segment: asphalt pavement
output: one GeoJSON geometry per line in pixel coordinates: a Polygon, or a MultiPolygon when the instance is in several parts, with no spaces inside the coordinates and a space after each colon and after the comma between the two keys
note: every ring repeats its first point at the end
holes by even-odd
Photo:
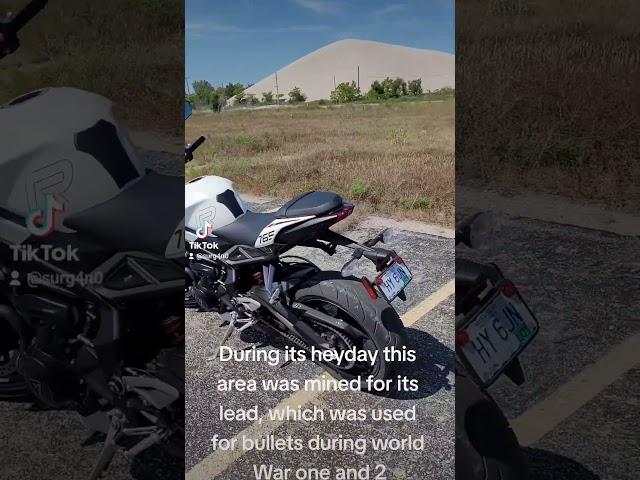
{"type": "Polygon", "coordinates": [[[640,470],[640,436],[637,432],[640,415],[640,374],[637,350],[629,356],[629,346],[619,354],[620,347],[636,341],[640,328],[640,285],[637,280],[640,269],[640,237],[618,234],[498,213],[494,215],[496,226],[492,239],[475,251],[460,246],[457,252],[484,262],[495,262],[518,287],[541,324],[539,333],[520,358],[524,366],[527,382],[518,388],[503,376],[490,390],[527,447],[533,478],[634,480],[640,470]]]}
{"type": "MultiPolygon", "coordinates": [[[[186,312],[187,344],[186,370],[187,374],[186,467],[190,472],[186,478],[255,479],[253,465],[269,464],[285,468],[314,468],[344,466],[361,469],[370,466],[371,478],[382,469],[378,464],[385,465],[387,479],[454,479],[454,362],[453,339],[454,308],[452,295],[444,295],[444,300],[420,318],[414,318],[408,329],[410,347],[417,351],[418,357],[408,375],[419,380],[420,391],[389,398],[363,392],[325,392],[311,398],[306,407],[317,405],[325,410],[341,408],[416,408],[417,420],[400,422],[291,421],[269,428],[255,422],[220,421],[218,409],[219,403],[237,409],[258,405],[261,413],[288,402],[293,395],[289,392],[266,392],[259,388],[256,392],[217,392],[216,380],[220,378],[316,379],[324,370],[309,361],[276,366],[243,362],[225,363],[207,359],[212,356],[224,333],[223,320],[219,315],[191,310],[186,312]],[[349,451],[288,451],[264,452],[252,451],[227,455],[212,448],[211,438],[216,435],[222,438],[241,438],[248,431],[259,437],[273,436],[278,438],[295,437],[307,440],[318,435],[324,438],[387,438],[425,435],[424,450],[403,452],[401,465],[397,460],[399,453],[395,451],[375,452],[359,455],[349,451]]],[[[403,257],[411,269],[414,279],[407,289],[407,301],[396,300],[392,303],[400,315],[409,318],[423,302],[453,279],[453,239],[397,229],[392,245],[403,257]]],[[[234,334],[226,344],[236,349],[257,346],[264,349],[282,348],[284,344],[278,338],[250,329],[240,334],[234,334]]],[[[348,251],[339,251],[332,257],[313,249],[297,248],[290,253],[307,258],[326,270],[339,270],[348,258],[348,251]]],[[[356,240],[366,240],[379,231],[356,227],[344,234],[356,240]]],[[[275,208],[278,204],[264,204],[261,209],[275,208]]]]}

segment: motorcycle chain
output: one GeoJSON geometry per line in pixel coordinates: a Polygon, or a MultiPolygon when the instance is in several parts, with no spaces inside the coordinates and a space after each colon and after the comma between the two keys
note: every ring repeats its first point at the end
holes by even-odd
{"type": "MultiPolygon", "coordinates": [[[[270,325],[268,326],[273,329],[286,339],[295,344],[310,354],[311,352],[311,346],[295,335],[289,332],[283,332],[270,325]]],[[[341,332],[333,328],[326,325],[312,322],[319,325],[337,335],[344,343],[348,349],[354,348],[355,344],[351,339],[341,332]]],[[[343,369],[339,366],[330,364],[336,368],[343,369]]]]}

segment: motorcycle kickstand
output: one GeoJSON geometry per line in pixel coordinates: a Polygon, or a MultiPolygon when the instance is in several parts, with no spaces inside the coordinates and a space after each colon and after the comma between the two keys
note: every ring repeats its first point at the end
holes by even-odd
{"type": "Polygon", "coordinates": [[[249,320],[240,327],[236,329],[235,326],[237,322],[238,318],[237,313],[233,312],[232,317],[226,332],[222,340],[218,346],[214,355],[207,358],[207,361],[211,361],[217,358],[219,354],[222,347],[230,337],[234,330],[241,332],[257,323],[257,320],[253,319],[249,320]]]}
{"type": "Polygon", "coordinates": [[[235,328],[235,324],[237,320],[237,315],[234,311],[231,315],[231,319],[222,340],[216,349],[214,355],[207,357],[206,361],[211,361],[217,358],[222,347],[226,342],[229,338],[233,332],[235,328]]]}
{"type": "Polygon", "coordinates": [[[97,480],[101,478],[103,473],[106,471],[117,451],[116,441],[122,429],[123,418],[120,413],[115,413],[111,416],[111,420],[109,430],[99,456],[95,463],[88,480],[97,480]]]}

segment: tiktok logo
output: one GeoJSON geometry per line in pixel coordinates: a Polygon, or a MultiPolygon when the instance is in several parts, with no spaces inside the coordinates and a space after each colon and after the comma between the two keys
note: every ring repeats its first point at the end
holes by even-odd
{"type": "Polygon", "coordinates": [[[204,225],[200,227],[196,230],[196,234],[197,238],[202,239],[206,238],[211,235],[213,229],[213,225],[207,221],[204,225]]]}
{"type": "Polygon", "coordinates": [[[29,232],[35,236],[44,237],[50,235],[53,231],[55,227],[57,213],[64,212],[65,208],[63,203],[58,200],[55,195],[50,193],[44,195],[44,204],[42,209],[34,209],[26,216],[26,226],[29,232]]]}

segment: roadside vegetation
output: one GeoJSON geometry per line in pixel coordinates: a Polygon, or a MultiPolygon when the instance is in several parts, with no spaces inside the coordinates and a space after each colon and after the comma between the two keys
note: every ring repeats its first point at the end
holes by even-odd
{"type": "Polygon", "coordinates": [[[196,159],[186,168],[187,179],[202,175],[219,175],[232,179],[242,192],[288,200],[293,196],[309,190],[335,191],[356,204],[358,215],[377,214],[420,220],[452,227],[454,215],[454,140],[455,102],[450,96],[434,102],[389,100],[375,103],[352,103],[341,105],[317,102],[297,108],[246,110],[233,110],[215,113],[193,115],[186,124],[187,140],[206,135],[207,141],[196,153],[196,159]]]}
{"type": "Polygon", "coordinates": [[[354,81],[340,83],[330,94],[330,98],[308,102],[305,93],[297,86],[292,89],[285,98],[285,94],[275,94],[271,91],[262,92],[260,96],[253,94],[247,94],[245,90],[253,84],[230,83],[226,85],[216,87],[206,80],[199,80],[192,83],[193,93],[186,95],[186,100],[192,103],[196,109],[203,111],[214,111],[218,112],[235,108],[241,108],[278,105],[299,105],[305,103],[312,105],[317,104],[321,105],[355,103],[375,103],[385,101],[409,101],[432,100],[451,98],[455,96],[455,89],[447,87],[433,91],[423,92],[421,79],[415,79],[408,82],[400,78],[392,79],[388,77],[381,81],[374,81],[367,93],[363,94],[354,81]]]}
{"type": "Polygon", "coordinates": [[[457,177],[460,184],[506,191],[529,191],[563,195],[584,202],[593,201],[615,208],[637,213],[640,209],[640,94],[637,87],[640,76],[640,58],[638,51],[640,4],[632,1],[554,2],[546,0],[515,2],[493,0],[489,2],[463,2],[457,10],[457,76],[460,110],[457,120],[457,177]]]}

